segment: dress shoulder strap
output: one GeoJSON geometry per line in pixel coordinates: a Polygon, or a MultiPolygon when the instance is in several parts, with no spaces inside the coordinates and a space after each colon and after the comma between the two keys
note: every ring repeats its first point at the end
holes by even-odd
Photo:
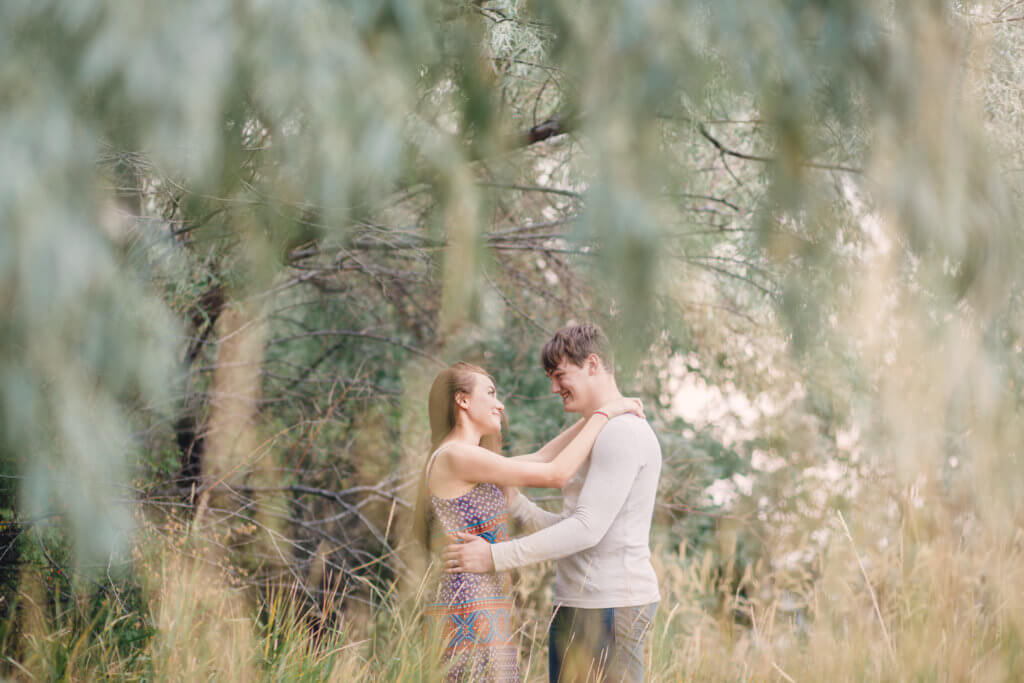
{"type": "Polygon", "coordinates": [[[452,441],[438,447],[430,456],[426,465],[424,477],[427,484],[428,492],[429,490],[429,478],[431,470],[438,455],[452,445],[452,441]]]}

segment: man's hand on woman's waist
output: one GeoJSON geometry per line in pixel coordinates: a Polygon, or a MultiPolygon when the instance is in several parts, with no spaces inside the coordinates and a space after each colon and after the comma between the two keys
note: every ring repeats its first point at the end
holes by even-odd
{"type": "Polygon", "coordinates": [[[490,543],[481,537],[460,532],[455,535],[459,538],[459,542],[448,545],[445,549],[443,555],[444,568],[447,573],[469,573],[482,574],[494,572],[494,565],[490,543]]]}

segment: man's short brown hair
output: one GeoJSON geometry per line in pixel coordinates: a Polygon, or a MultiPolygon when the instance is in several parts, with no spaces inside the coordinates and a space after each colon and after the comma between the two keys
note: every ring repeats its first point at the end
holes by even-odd
{"type": "Polygon", "coordinates": [[[589,323],[566,326],[558,331],[543,347],[541,353],[541,360],[546,373],[553,372],[564,359],[578,366],[582,366],[589,354],[596,354],[607,371],[614,372],[614,361],[610,342],[602,330],[596,325],[589,323]]]}

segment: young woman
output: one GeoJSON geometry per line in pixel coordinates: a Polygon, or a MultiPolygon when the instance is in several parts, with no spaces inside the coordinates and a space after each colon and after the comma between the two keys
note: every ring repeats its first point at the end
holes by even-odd
{"type": "MultiPolygon", "coordinates": [[[[588,456],[601,429],[610,418],[630,411],[642,416],[642,406],[637,399],[623,398],[603,407],[586,420],[581,420],[533,454],[507,458],[498,454],[504,410],[491,377],[481,368],[460,361],[439,373],[431,388],[428,404],[433,450],[425,465],[415,512],[416,535],[428,549],[442,550],[444,543],[431,544],[431,521],[450,540],[459,532],[477,534],[492,543],[509,540],[507,513],[509,500],[518,495],[517,486],[562,488],[588,456]]],[[[513,638],[509,577],[503,574],[441,573],[436,601],[426,611],[440,628],[447,681],[519,681],[516,647],[513,638]]]]}

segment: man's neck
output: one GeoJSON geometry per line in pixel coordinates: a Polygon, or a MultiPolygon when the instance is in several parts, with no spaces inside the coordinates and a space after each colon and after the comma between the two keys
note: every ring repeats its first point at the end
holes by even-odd
{"type": "Polygon", "coordinates": [[[622,395],[615,383],[611,385],[596,393],[593,400],[585,409],[580,412],[582,416],[587,419],[603,406],[612,401],[622,398],[622,395]]]}

